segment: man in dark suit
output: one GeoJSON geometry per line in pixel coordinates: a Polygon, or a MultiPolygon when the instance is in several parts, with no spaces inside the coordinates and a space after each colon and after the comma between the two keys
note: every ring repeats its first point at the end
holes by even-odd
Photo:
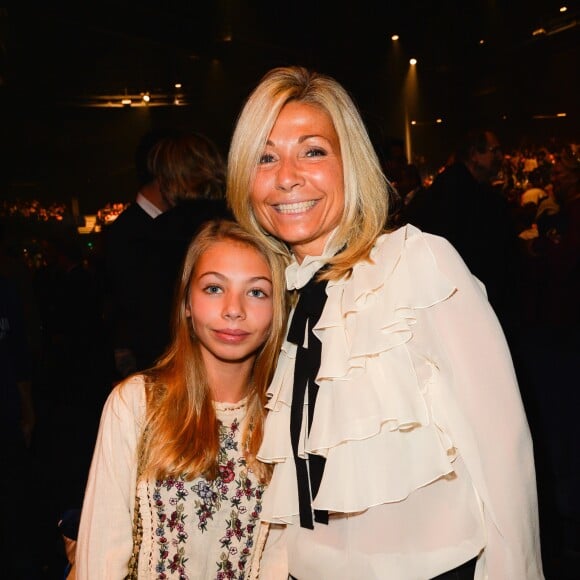
{"type": "Polygon", "coordinates": [[[225,209],[223,198],[225,187],[225,163],[215,144],[204,135],[173,130],[160,130],[147,134],[140,142],[136,155],[136,167],[141,186],[136,199],[105,231],[104,250],[111,336],[118,378],[122,379],[130,373],[150,367],[162,353],[169,339],[169,322],[173,287],[185,245],[200,222],[225,209]],[[222,201],[199,202],[193,215],[183,202],[221,197],[222,201]]]}
{"type": "Polygon", "coordinates": [[[103,233],[104,241],[103,245],[106,283],[107,307],[106,316],[109,322],[113,350],[118,378],[122,378],[135,371],[139,365],[140,353],[144,350],[142,329],[145,322],[143,318],[143,307],[139,292],[144,278],[143,244],[150,234],[150,230],[154,220],[171,206],[161,191],[158,181],[150,166],[149,157],[151,151],[162,139],[176,135],[175,131],[167,129],[158,129],[149,132],[142,137],[137,147],[135,155],[135,165],[139,188],[136,198],[103,233]]]}
{"type": "Polygon", "coordinates": [[[488,297],[507,333],[511,332],[518,323],[516,314],[518,305],[517,288],[517,272],[519,265],[519,254],[516,230],[506,198],[492,185],[502,165],[503,155],[500,143],[495,133],[489,130],[476,130],[466,133],[456,151],[453,162],[440,173],[429,188],[410,202],[407,210],[415,225],[428,232],[440,235],[452,243],[475,276],[485,285],[488,297]]]}

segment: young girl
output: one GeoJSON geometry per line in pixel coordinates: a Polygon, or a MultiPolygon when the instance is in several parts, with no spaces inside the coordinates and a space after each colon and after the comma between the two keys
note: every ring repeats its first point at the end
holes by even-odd
{"type": "Polygon", "coordinates": [[[104,409],[83,505],[76,558],[76,577],[81,579],[144,578],[248,578],[257,571],[260,547],[264,545],[268,525],[260,523],[262,493],[271,473],[255,459],[263,434],[265,395],[275,364],[287,315],[282,263],[276,254],[231,221],[211,221],[203,227],[189,247],[184,262],[174,313],[174,336],[171,346],[153,369],[125,380],[111,393],[104,409]]]}

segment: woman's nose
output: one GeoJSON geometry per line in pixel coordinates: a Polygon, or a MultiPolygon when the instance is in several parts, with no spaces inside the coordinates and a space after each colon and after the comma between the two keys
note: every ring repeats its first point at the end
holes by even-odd
{"type": "Polygon", "coordinates": [[[276,188],[281,191],[288,192],[299,185],[303,184],[303,178],[295,160],[291,159],[280,159],[279,166],[276,175],[276,188]]]}

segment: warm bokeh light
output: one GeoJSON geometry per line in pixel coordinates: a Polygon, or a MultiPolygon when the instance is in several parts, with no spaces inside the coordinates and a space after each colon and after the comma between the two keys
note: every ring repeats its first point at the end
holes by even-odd
{"type": "Polygon", "coordinates": [[[439,124],[443,122],[444,121],[440,118],[437,118],[436,120],[437,121],[435,122],[439,124]]]}
{"type": "Polygon", "coordinates": [[[559,10],[561,13],[562,11],[562,13],[567,11],[567,6],[561,6],[559,10]]]}
{"type": "Polygon", "coordinates": [[[142,96],[142,100],[146,103],[149,103],[150,101],[150,96],[149,94],[145,94],[142,96]]]}
{"type": "Polygon", "coordinates": [[[411,58],[409,62],[413,66],[417,64],[417,59],[413,58],[411,58]]]}
{"type": "Polygon", "coordinates": [[[391,36],[391,40],[395,41],[399,40],[399,36],[398,34],[394,34],[391,36]]]}
{"type": "Polygon", "coordinates": [[[180,83],[175,83],[174,87],[177,89],[178,89],[182,88],[182,84],[180,83]]]}

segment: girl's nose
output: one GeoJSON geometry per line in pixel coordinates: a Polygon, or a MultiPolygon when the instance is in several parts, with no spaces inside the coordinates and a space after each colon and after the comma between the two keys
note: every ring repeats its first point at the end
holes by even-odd
{"type": "Polygon", "coordinates": [[[245,318],[245,313],[242,301],[236,297],[231,297],[227,302],[225,306],[224,312],[224,316],[226,319],[233,320],[241,319],[245,318]]]}

